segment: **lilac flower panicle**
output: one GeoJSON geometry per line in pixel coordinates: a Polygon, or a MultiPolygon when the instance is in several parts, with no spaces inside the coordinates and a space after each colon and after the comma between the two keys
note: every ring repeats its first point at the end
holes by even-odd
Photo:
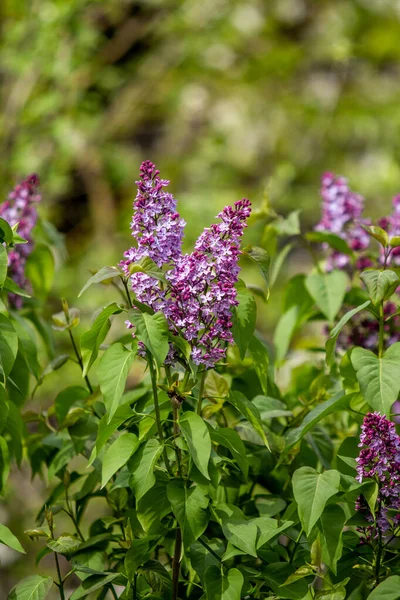
{"type": "MultiPolygon", "coordinates": [[[[41,198],[38,192],[39,178],[34,173],[15,186],[14,190],[9,194],[8,198],[0,207],[0,217],[6,220],[9,224],[12,227],[18,223],[18,234],[28,242],[25,244],[20,244],[9,250],[8,256],[9,268],[9,274],[16,284],[23,288],[27,282],[25,275],[25,267],[26,261],[33,248],[33,241],[31,235],[32,230],[36,223],[37,219],[37,204],[41,198]]],[[[15,307],[19,308],[22,304],[22,298],[13,294],[9,294],[9,300],[15,307]]]]}
{"type": "Polygon", "coordinates": [[[232,326],[232,307],[238,305],[235,284],[238,280],[239,267],[237,263],[240,253],[240,242],[252,206],[248,199],[243,199],[230,206],[226,207],[218,215],[222,222],[205,229],[196,242],[194,252],[182,256],[176,261],[174,269],[166,275],[171,285],[171,294],[172,302],[167,309],[167,317],[172,327],[177,329],[192,345],[192,359],[197,364],[203,364],[207,367],[213,367],[226,353],[226,346],[233,341],[231,330],[232,326]]]}
{"type": "MultiPolygon", "coordinates": [[[[351,191],[347,183],[347,179],[329,172],[325,172],[322,177],[321,184],[322,210],[322,217],[315,229],[318,231],[323,231],[335,234],[343,238],[351,249],[355,251],[361,251],[368,248],[370,241],[368,234],[366,233],[361,224],[370,224],[370,221],[361,218],[364,207],[364,198],[360,195],[351,191]]],[[[348,255],[339,252],[335,250],[330,253],[327,265],[329,271],[335,268],[344,268],[348,265],[350,260],[348,255]]]]}
{"type": "MultiPolygon", "coordinates": [[[[162,190],[168,183],[161,179],[153,164],[147,161],[141,165],[141,178],[138,184],[138,192],[135,202],[131,229],[137,245],[127,251],[121,265],[125,272],[130,278],[132,289],[138,300],[165,314],[171,331],[185,338],[191,344],[193,361],[209,368],[226,355],[226,346],[232,342],[232,307],[237,305],[235,284],[238,279],[239,268],[240,242],[250,211],[250,201],[246,199],[236,202],[234,206],[225,207],[218,217],[221,222],[205,229],[196,242],[194,252],[183,255],[181,250],[184,224],[176,210],[176,199],[162,190]],[[167,285],[161,286],[159,281],[143,273],[129,274],[130,265],[146,256],[150,257],[159,267],[164,266],[167,285]]],[[[171,347],[167,360],[172,363],[177,359],[171,347]]]]}
{"type": "Polygon", "coordinates": [[[400,512],[394,516],[389,516],[389,512],[400,511],[400,436],[396,432],[394,423],[378,412],[367,414],[362,425],[359,446],[361,450],[357,462],[357,478],[360,483],[367,479],[371,479],[377,482],[379,486],[376,508],[376,514],[372,515],[366,503],[361,496],[356,505],[357,510],[363,512],[371,525],[364,529],[365,540],[369,541],[379,535],[385,535],[394,530],[400,523],[400,512]]]}
{"type": "Polygon", "coordinates": [[[125,260],[120,264],[129,275],[129,266],[133,263],[137,262],[144,257],[149,257],[160,267],[171,262],[180,256],[185,223],[176,210],[177,202],[173,195],[163,190],[168,186],[169,181],[160,179],[159,172],[151,161],[144,161],[140,169],[140,180],[136,182],[138,187],[137,195],[133,205],[134,212],[131,224],[131,232],[136,242],[135,246],[125,252],[125,260]]]}

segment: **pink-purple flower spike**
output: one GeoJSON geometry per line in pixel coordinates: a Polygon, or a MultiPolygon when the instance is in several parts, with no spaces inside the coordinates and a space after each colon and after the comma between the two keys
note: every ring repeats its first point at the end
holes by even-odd
{"type": "MultiPolygon", "coordinates": [[[[9,194],[8,198],[0,207],[0,217],[6,220],[11,227],[18,223],[18,234],[26,240],[27,244],[19,244],[10,250],[8,254],[9,268],[9,276],[14,280],[16,284],[23,288],[26,284],[25,271],[25,266],[27,258],[31,252],[33,247],[31,232],[37,221],[37,210],[36,205],[40,201],[41,197],[38,192],[39,180],[36,174],[32,174],[15,186],[14,190],[9,194]]],[[[22,305],[22,298],[11,293],[9,296],[10,301],[14,306],[19,307],[22,305]]]]}
{"type": "Polygon", "coordinates": [[[360,483],[370,478],[378,483],[379,489],[376,505],[376,514],[372,515],[363,498],[357,502],[357,509],[362,511],[371,525],[363,532],[368,540],[381,534],[386,534],[400,525],[400,514],[389,515],[389,510],[400,511],[400,437],[396,431],[394,423],[378,412],[367,414],[362,425],[359,445],[361,449],[357,462],[357,478],[360,483]]]}
{"type": "MultiPolygon", "coordinates": [[[[321,181],[322,215],[321,220],[315,229],[318,231],[323,231],[335,234],[343,238],[351,249],[355,251],[367,250],[370,240],[369,236],[366,231],[362,228],[361,223],[366,224],[370,224],[369,220],[362,219],[362,214],[364,206],[364,198],[360,195],[350,190],[346,178],[327,172],[323,174],[321,181]]],[[[328,260],[328,269],[337,268],[343,268],[347,266],[350,260],[348,255],[333,251],[328,260]]]]}
{"type": "MultiPolygon", "coordinates": [[[[195,363],[210,368],[225,356],[227,344],[232,343],[232,307],[237,305],[235,284],[238,279],[239,268],[240,242],[251,209],[250,201],[246,199],[236,202],[234,206],[225,207],[218,217],[222,221],[205,229],[196,242],[194,251],[189,254],[181,254],[184,222],[176,211],[177,201],[162,189],[169,183],[159,178],[159,173],[150,161],[146,161],[141,166],[137,197],[134,203],[134,212],[131,229],[137,245],[127,251],[121,265],[127,276],[131,264],[147,256],[160,266],[164,266],[167,285],[161,286],[159,281],[143,273],[130,274],[132,289],[138,300],[165,314],[172,332],[185,338],[192,347],[192,358],[195,363]]],[[[174,354],[171,349],[168,359],[174,363],[174,354]]]]}

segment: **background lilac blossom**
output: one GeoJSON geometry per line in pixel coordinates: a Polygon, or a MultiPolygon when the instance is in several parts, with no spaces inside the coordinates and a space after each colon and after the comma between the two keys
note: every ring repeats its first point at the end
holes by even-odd
{"type": "MultiPolygon", "coordinates": [[[[8,222],[11,227],[18,223],[18,234],[28,242],[25,244],[19,244],[9,250],[8,255],[9,270],[8,273],[15,283],[22,288],[26,287],[27,281],[25,275],[25,267],[26,261],[33,248],[33,242],[31,232],[37,221],[37,203],[40,201],[41,197],[38,193],[39,180],[36,174],[31,174],[20,183],[16,185],[13,191],[9,194],[8,198],[0,207],[0,216],[8,222]]],[[[13,294],[9,294],[9,300],[16,307],[20,307],[22,303],[22,298],[13,294]]]]}
{"type": "MultiPolygon", "coordinates": [[[[371,238],[361,225],[371,225],[371,220],[363,217],[365,202],[364,198],[350,189],[347,180],[343,177],[326,171],[321,178],[322,217],[315,230],[335,234],[345,240],[355,256],[354,264],[348,255],[326,247],[327,254],[326,270],[329,271],[335,268],[344,269],[352,275],[371,267],[381,268],[384,255],[375,255],[370,247],[371,238]]],[[[378,334],[379,326],[377,320],[367,312],[363,312],[356,315],[340,334],[338,340],[338,347],[344,350],[354,346],[360,346],[374,351],[378,345],[378,334]]],[[[391,215],[381,218],[378,222],[379,226],[387,231],[390,237],[400,235],[400,195],[393,198],[393,211],[391,215]]],[[[400,341],[400,318],[396,315],[385,322],[385,343],[390,344],[400,341]]],[[[397,312],[397,305],[393,302],[387,302],[384,308],[386,319],[397,312]]],[[[400,264],[400,249],[396,248],[391,253],[388,262],[395,266],[400,264]]]]}
{"type": "Polygon", "coordinates": [[[378,412],[367,414],[362,425],[359,446],[361,450],[357,462],[357,478],[360,483],[370,479],[378,483],[379,489],[376,505],[376,514],[372,514],[364,498],[360,497],[356,505],[357,510],[362,512],[371,525],[361,530],[365,537],[364,541],[369,541],[381,535],[393,534],[400,525],[400,469],[400,437],[396,432],[394,423],[378,412]]]}
{"type": "MultiPolygon", "coordinates": [[[[218,215],[221,222],[205,229],[196,242],[194,251],[189,254],[181,254],[184,222],[176,211],[177,202],[172,195],[164,191],[169,182],[159,179],[159,172],[149,160],[141,165],[137,196],[133,204],[134,212],[131,228],[136,245],[126,252],[121,265],[126,275],[130,277],[133,292],[138,300],[165,314],[172,332],[182,336],[190,343],[192,359],[196,364],[211,368],[226,354],[226,346],[233,341],[232,332],[232,307],[237,305],[235,285],[238,281],[240,246],[241,237],[251,210],[250,200],[244,199],[224,208],[218,215]],[[143,273],[130,273],[130,266],[146,256],[150,258],[160,267],[165,267],[166,285],[143,273]]],[[[173,363],[176,357],[171,349],[168,359],[173,363]]]]}

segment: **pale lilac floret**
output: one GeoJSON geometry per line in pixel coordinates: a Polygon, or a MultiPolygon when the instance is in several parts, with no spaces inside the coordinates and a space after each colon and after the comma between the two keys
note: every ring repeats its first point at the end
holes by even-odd
{"type": "Polygon", "coordinates": [[[361,449],[357,462],[357,478],[360,483],[371,478],[378,483],[379,489],[376,505],[376,514],[372,515],[366,503],[361,498],[357,503],[356,508],[364,513],[369,521],[374,524],[369,526],[363,531],[367,541],[374,537],[394,530],[400,523],[400,514],[391,514],[395,511],[400,511],[400,437],[396,431],[394,423],[378,412],[367,414],[362,425],[359,445],[361,449]]]}
{"type": "MultiPolygon", "coordinates": [[[[8,198],[0,207],[0,217],[6,220],[12,228],[18,223],[18,234],[28,242],[25,244],[19,244],[9,250],[8,257],[9,276],[13,279],[18,286],[25,287],[27,282],[25,275],[25,266],[27,258],[31,252],[33,247],[33,243],[31,232],[37,221],[37,204],[41,198],[38,192],[39,178],[33,173],[20,183],[16,185],[13,191],[9,194],[8,198]]],[[[9,294],[9,299],[12,305],[19,307],[22,305],[22,298],[13,294],[9,294]]]]}

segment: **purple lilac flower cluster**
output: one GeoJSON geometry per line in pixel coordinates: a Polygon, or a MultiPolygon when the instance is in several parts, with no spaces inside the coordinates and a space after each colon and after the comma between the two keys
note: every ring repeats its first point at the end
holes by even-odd
{"type": "MultiPolygon", "coordinates": [[[[194,251],[188,255],[181,252],[184,222],[176,211],[176,200],[162,189],[170,183],[159,178],[159,172],[149,160],[142,164],[131,229],[137,245],[127,251],[121,265],[126,275],[130,277],[133,292],[138,300],[165,314],[172,332],[183,337],[190,343],[192,350],[192,359],[196,364],[211,368],[226,354],[226,347],[232,340],[232,307],[237,305],[235,284],[238,279],[239,268],[237,263],[240,253],[240,241],[251,210],[250,201],[246,199],[236,202],[234,206],[225,207],[218,217],[222,221],[205,229],[196,242],[194,251]],[[146,256],[151,258],[160,267],[164,265],[166,284],[161,285],[159,281],[143,273],[130,273],[131,265],[146,256]]],[[[168,356],[170,363],[176,360],[172,349],[168,356]]]]}
{"type": "MultiPolygon", "coordinates": [[[[0,217],[6,220],[9,224],[12,227],[18,223],[18,234],[28,242],[25,244],[20,244],[9,250],[8,256],[9,268],[9,275],[18,286],[24,287],[27,282],[25,275],[25,266],[27,258],[31,252],[33,247],[33,243],[31,235],[32,230],[36,223],[38,214],[36,206],[42,197],[38,194],[39,178],[33,173],[20,183],[16,185],[13,191],[9,194],[8,198],[0,207],[0,217]]],[[[22,305],[22,298],[10,293],[9,298],[11,304],[18,308],[22,305]]]]}
{"type": "MultiPolygon", "coordinates": [[[[364,207],[364,198],[360,195],[351,191],[345,178],[340,176],[338,177],[328,172],[323,174],[321,182],[322,212],[322,217],[315,229],[318,231],[333,233],[344,239],[353,251],[362,252],[368,248],[370,241],[369,236],[360,224],[370,224],[370,221],[362,218],[362,214],[364,207]]],[[[344,268],[348,266],[350,260],[348,255],[333,250],[328,258],[327,269],[331,270],[334,268],[344,268]]]]}
{"type": "Polygon", "coordinates": [[[361,450],[357,462],[357,478],[360,483],[370,479],[377,482],[379,487],[375,515],[372,514],[364,498],[360,497],[356,504],[356,509],[362,512],[371,525],[361,530],[364,535],[363,542],[367,542],[379,536],[394,532],[400,525],[400,438],[396,431],[394,423],[378,412],[367,414],[362,425],[359,446],[361,450]]]}
{"type": "MultiPolygon", "coordinates": [[[[322,209],[322,217],[315,230],[336,234],[345,240],[354,253],[356,258],[354,268],[350,263],[349,256],[334,250],[329,250],[326,266],[327,271],[337,268],[355,272],[360,272],[367,268],[381,266],[382,257],[375,257],[370,250],[370,237],[361,225],[371,225],[371,220],[363,218],[364,198],[360,195],[350,190],[346,178],[327,172],[322,176],[321,185],[322,209]]],[[[344,350],[354,346],[360,346],[368,349],[375,350],[378,344],[378,323],[373,317],[365,313],[356,315],[352,320],[351,324],[344,328],[338,339],[338,347],[344,350]]],[[[387,231],[391,237],[400,235],[400,195],[393,198],[393,210],[392,214],[379,220],[378,225],[387,231]]],[[[400,320],[399,316],[394,316],[385,323],[385,337],[388,344],[400,341],[400,320]]],[[[387,319],[398,310],[394,302],[387,302],[385,308],[385,315],[387,319]]],[[[400,264],[400,248],[392,251],[388,262],[392,261],[396,265],[400,264]]]]}

